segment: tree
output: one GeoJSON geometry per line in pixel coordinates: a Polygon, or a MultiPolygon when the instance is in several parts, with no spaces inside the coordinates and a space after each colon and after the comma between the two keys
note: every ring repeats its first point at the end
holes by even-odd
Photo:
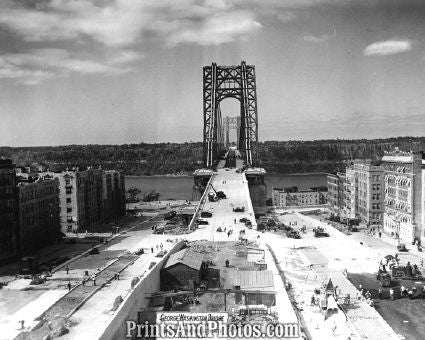
{"type": "Polygon", "coordinates": [[[126,191],[128,196],[127,197],[127,202],[137,202],[140,200],[137,197],[137,195],[141,193],[141,190],[139,188],[135,187],[131,187],[126,191]]]}

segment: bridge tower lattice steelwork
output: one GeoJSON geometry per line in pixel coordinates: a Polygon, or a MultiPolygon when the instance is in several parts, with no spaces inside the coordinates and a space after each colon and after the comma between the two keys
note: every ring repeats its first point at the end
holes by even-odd
{"type": "Polygon", "coordinates": [[[239,141],[240,137],[239,135],[240,131],[241,121],[240,116],[235,117],[231,117],[225,116],[227,117],[224,117],[223,125],[225,142],[224,143],[225,148],[228,149],[230,146],[230,130],[234,129],[236,131],[237,137],[236,135],[236,140],[239,141]]]}
{"type": "Polygon", "coordinates": [[[255,68],[253,65],[246,65],[245,61],[241,61],[241,65],[235,66],[217,66],[216,62],[209,66],[203,67],[203,100],[204,122],[203,140],[204,142],[204,156],[205,166],[209,168],[213,167],[217,155],[221,148],[224,148],[224,135],[225,133],[221,116],[220,103],[223,99],[232,97],[240,101],[240,124],[238,132],[238,148],[244,156],[247,165],[251,166],[257,161],[258,153],[258,126],[256,85],[255,68]]]}

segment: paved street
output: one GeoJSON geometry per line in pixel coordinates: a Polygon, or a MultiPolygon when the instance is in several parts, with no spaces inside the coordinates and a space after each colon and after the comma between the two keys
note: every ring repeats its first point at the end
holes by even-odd
{"type": "Polygon", "coordinates": [[[89,281],[84,288],[81,283],[87,270],[90,276],[106,265],[110,265],[109,270],[103,271],[99,278],[98,286],[111,277],[129,262],[124,256],[117,263],[111,264],[129,250],[137,250],[138,242],[147,233],[152,234],[151,228],[158,219],[152,221],[140,224],[132,222],[131,227],[133,227],[132,232],[125,232],[106,244],[99,246],[99,254],[82,256],[68,264],[70,273],[66,274],[66,266],[62,266],[43,284],[35,286],[29,286],[29,279],[18,279],[11,282],[0,291],[0,326],[3,331],[0,335],[0,339],[11,339],[20,332],[19,320],[25,320],[25,326],[28,330],[39,322],[38,317],[48,309],[47,320],[50,314],[66,316],[76,306],[92,293],[94,289],[89,281]],[[68,294],[68,281],[75,288],[68,294]]]}

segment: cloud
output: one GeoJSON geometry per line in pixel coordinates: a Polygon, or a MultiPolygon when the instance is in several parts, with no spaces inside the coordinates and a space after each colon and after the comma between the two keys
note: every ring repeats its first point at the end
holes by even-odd
{"type": "Polygon", "coordinates": [[[314,43],[322,43],[327,41],[331,37],[327,34],[324,34],[319,36],[307,35],[303,36],[303,40],[307,42],[314,43]]]}
{"type": "Polygon", "coordinates": [[[180,29],[171,33],[168,39],[169,44],[174,45],[182,43],[195,43],[201,45],[217,45],[234,41],[236,39],[245,37],[246,35],[255,31],[262,27],[260,23],[254,19],[251,13],[244,11],[237,11],[239,12],[224,13],[207,18],[201,25],[191,22],[187,22],[180,27],[180,29]]]}
{"type": "Polygon", "coordinates": [[[158,0],[112,0],[108,1],[84,0],[46,0],[32,1],[30,6],[24,1],[20,2],[9,0],[3,0],[0,4],[0,27],[4,27],[22,37],[25,41],[36,42],[56,41],[67,40],[80,41],[93,40],[106,46],[113,47],[129,46],[137,42],[146,34],[156,34],[166,42],[171,43],[191,43],[203,45],[210,44],[214,45],[234,40],[239,37],[243,37],[261,27],[260,23],[256,20],[253,11],[246,9],[240,9],[245,6],[235,5],[235,0],[208,0],[201,2],[197,0],[182,0],[178,1],[158,0]],[[199,39],[196,39],[196,32],[200,32],[199,39]],[[207,38],[211,33],[211,39],[207,38]]]}
{"type": "Polygon", "coordinates": [[[288,22],[293,20],[297,18],[297,16],[290,11],[286,12],[278,13],[276,15],[279,20],[283,22],[288,22]]]}
{"type": "Polygon", "coordinates": [[[129,63],[142,57],[133,51],[123,51],[101,61],[78,57],[71,54],[67,51],[63,49],[49,48],[43,49],[35,49],[22,53],[12,53],[0,55],[0,79],[15,79],[17,82],[28,85],[33,85],[54,77],[63,77],[74,73],[86,75],[91,74],[96,74],[115,75],[125,73],[131,70],[129,63]]]}
{"type": "Polygon", "coordinates": [[[364,56],[383,56],[396,54],[410,51],[412,48],[412,43],[408,40],[389,40],[385,41],[381,41],[373,43],[367,46],[364,51],[364,56]]]}

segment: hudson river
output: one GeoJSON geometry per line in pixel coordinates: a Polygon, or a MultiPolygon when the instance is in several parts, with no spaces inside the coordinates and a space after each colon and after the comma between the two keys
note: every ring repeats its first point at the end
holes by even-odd
{"type": "MultiPolygon", "coordinates": [[[[183,199],[191,200],[192,196],[193,176],[180,176],[176,177],[166,176],[126,176],[125,180],[127,189],[131,187],[138,187],[142,192],[142,196],[149,193],[153,190],[160,194],[160,199],[183,199]]],[[[265,180],[267,187],[267,197],[271,198],[272,187],[277,187],[281,188],[285,187],[296,186],[301,190],[306,190],[311,187],[320,186],[326,186],[326,178],[327,174],[323,173],[318,173],[316,174],[302,174],[286,175],[266,174],[265,180]]]]}

